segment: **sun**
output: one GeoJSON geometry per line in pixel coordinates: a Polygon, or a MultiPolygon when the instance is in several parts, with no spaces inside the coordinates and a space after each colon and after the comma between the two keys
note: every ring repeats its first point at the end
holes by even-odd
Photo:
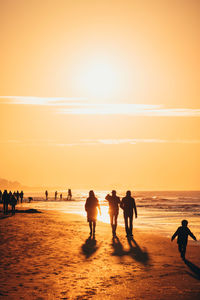
{"type": "Polygon", "coordinates": [[[120,74],[118,69],[117,69],[115,64],[107,59],[103,58],[96,58],[94,59],[88,59],[87,63],[85,62],[81,67],[80,65],[80,70],[79,83],[82,89],[88,97],[100,99],[106,99],[115,97],[116,96],[120,81],[120,74]]]}

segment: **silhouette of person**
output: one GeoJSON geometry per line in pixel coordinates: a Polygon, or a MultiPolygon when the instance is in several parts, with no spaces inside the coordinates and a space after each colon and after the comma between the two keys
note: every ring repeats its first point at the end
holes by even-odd
{"type": "Polygon", "coordinates": [[[2,201],[2,194],[3,194],[1,190],[0,191],[0,204],[2,201]]]}
{"type": "Polygon", "coordinates": [[[60,200],[62,200],[62,192],[60,195],[60,200]]]}
{"type": "Polygon", "coordinates": [[[11,211],[14,216],[15,213],[15,207],[17,203],[17,199],[15,197],[13,193],[10,197],[10,202],[9,202],[11,206],[11,211]]]}
{"type": "Polygon", "coordinates": [[[93,236],[94,239],[95,235],[96,222],[98,210],[96,209],[98,208],[101,215],[101,212],[99,202],[95,195],[93,190],[92,190],[90,191],[89,192],[89,196],[86,200],[85,207],[85,209],[87,213],[87,220],[89,223],[90,232],[90,236],[94,235],[93,236]]]}
{"type": "Polygon", "coordinates": [[[45,191],[46,201],[48,200],[48,191],[47,190],[45,191]]]}
{"type": "Polygon", "coordinates": [[[112,195],[107,194],[105,198],[108,201],[109,205],[110,223],[111,224],[113,237],[117,236],[116,235],[117,224],[117,220],[119,212],[119,210],[120,198],[116,195],[116,191],[114,190],[112,190],[112,195]]]}
{"type": "Polygon", "coordinates": [[[137,219],[137,210],[135,202],[135,200],[132,196],[131,198],[131,192],[129,191],[126,192],[126,197],[123,198],[121,202],[120,206],[123,210],[124,218],[125,223],[126,237],[131,237],[133,236],[132,232],[133,224],[133,211],[135,212],[135,216],[137,219]]]}
{"type": "Polygon", "coordinates": [[[71,189],[68,189],[68,193],[67,200],[71,200],[72,198],[72,194],[71,189]]]}
{"type": "Polygon", "coordinates": [[[57,191],[55,191],[55,200],[57,200],[57,191]]]}
{"type": "Polygon", "coordinates": [[[190,235],[196,242],[196,237],[194,235],[187,226],[188,225],[188,221],[186,220],[182,220],[182,226],[178,227],[178,228],[174,234],[173,235],[171,239],[172,242],[178,235],[177,242],[179,251],[182,259],[185,260],[185,256],[186,250],[188,239],[188,235],[190,235]]]}
{"type": "Polygon", "coordinates": [[[18,190],[17,189],[16,195],[13,196],[16,196],[17,203],[19,203],[19,197],[20,195],[18,190]]]}
{"type": "Polygon", "coordinates": [[[23,198],[24,194],[22,190],[20,194],[21,204],[23,202],[23,198]]]}
{"type": "Polygon", "coordinates": [[[3,205],[3,210],[4,214],[7,214],[8,212],[8,208],[9,196],[7,192],[7,190],[4,190],[2,197],[3,205]]]}

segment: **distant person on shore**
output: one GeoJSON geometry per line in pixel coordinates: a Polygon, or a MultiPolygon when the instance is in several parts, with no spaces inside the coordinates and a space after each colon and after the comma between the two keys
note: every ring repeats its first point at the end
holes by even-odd
{"type": "Polygon", "coordinates": [[[133,237],[132,231],[133,225],[133,215],[135,211],[135,216],[137,219],[137,210],[135,200],[132,196],[131,198],[131,192],[129,191],[126,192],[126,197],[123,198],[121,202],[120,206],[123,210],[124,218],[125,223],[126,237],[133,237]]]}
{"type": "Polygon", "coordinates": [[[188,235],[190,235],[196,242],[196,237],[194,235],[187,226],[188,225],[188,221],[186,220],[182,220],[182,226],[179,227],[173,235],[171,239],[172,242],[178,235],[177,242],[179,251],[182,259],[185,260],[185,256],[186,250],[188,239],[188,235]]]}
{"type": "Polygon", "coordinates": [[[71,200],[72,198],[72,194],[71,189],[68,189],[68,193],[67,200],[71,200]]]}
{"type": "Polygon", "coordinates": [[[112,195],[107,194],[105,198],[108,201],[109,205],[110,223],[111,224],[113,237],[116,237],[117,221],[118,216],[119,212],[119,210],[120,198],[116,195],[116,191],[114,190],[112,190],[112,195]]]}
{"type": "Polygon", "coordinates": [[[46,201],[48,200],[48,191],[46,189],[45,193],[46,201]]]}
{"type": "Polygon", "coordinates": [[[89,223],[90,232],[90,236],[94,236],[92,237],[95,238],[95,232],[97,216],[98,212],[97,208],[99,209],[100,215],[101,213],[99,202],[95,195],[93,190],[92,190],[90,191],[89,192],[89,196],[86,200],[85,207],[85,209],[87,213],[87,220],[89,223]]]}
{"type": "Polygon", "coordinates": [[[13,196],[16,196],[17,203],[19,203],[19,198],[20,194],[18,190],[17,189],[16,195],[13,196]]]}
{"type": "Polygon", "coordinates": [[[0,191],[0,203],[2,203],[2,194],[3,194],[1,190],[0,191]]]}
{"type": "Polygon", "coordinates": [[[62,200],[62,192],[60,195],[60,200],[62,200]]]}
{"type": "Polygon", "coordinates": [[[10,196],[10,200],[9,203],[11,206],[11,212],[13,216],[15,213],[15,207],[17,203],[17,199],[15,197],[14,193],[10,196]]]}
{"type": "Polygon", "coordinates": [[[4,214],[7,214],[8,212],[8,206],[9,200],[9,196],[7,192],[7,190],[4,190],[2,197],[3,205],[3,210],[4,214]]]}
{"type": "Polygon", "coordinates": [[[21,204],[23,201],[24,192],[22,190],[20,193],[21,204]]]}
{"type": "Polygon", "coordinates": [[[55,191],[55,200],[57,200],[57,191],[55,191]]]}

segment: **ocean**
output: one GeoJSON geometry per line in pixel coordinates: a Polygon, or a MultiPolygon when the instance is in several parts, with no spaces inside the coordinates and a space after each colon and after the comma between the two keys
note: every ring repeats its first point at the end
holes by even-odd
{"type": "MultiPolygon", "coordinates": [[[[150,232],[170,237],[181,223],[181,220],[187,219],[189,223],[188,226],[197,237],[200,231],[200,191],[148,191],[142,192],[136,191],[138,192],[132,192],[132,196],[135,198],[138,212],[138,218],[134,220],[133,227],[145,232],[150,232]]],[[[44,192],[25,193],[25,201],[22,205],[30,208],[34,208],[40,210],[50,210],[59,211],[65,213],[72,213],[77,214],[77,221],[78,219],[78,215],[86,216],[84,208],[85,201],[88,196],[88,191],[82,190],[72,191],[72,201],[66,201],[67,193],[66,191],[59,191],[56,202],[54,196],[54,192],[49,192],[49,198],[46,202],[44,192]],[[33,199],[30,204],[28,202],[28,197],[32,197],[33,199]],[[60,201],[60,193],[63,193],[63,199],[60,201]]],[[[109,224],[108,204],[104,197],[111,191],[100,190],[102,191],[95,191],[95,194],[99,200],[101,208],[102,216],[98,215],[98,220],[109,224]]],[[[123,213],[121,208],[120,210],[118,220],[118,226],[124,226],[123,213]]],[[[120,191],[116,194],[121,198],[125,196],[125,192],[120,191]]],[[[19,209],[22,204],[18,204],[19,209]]]]}

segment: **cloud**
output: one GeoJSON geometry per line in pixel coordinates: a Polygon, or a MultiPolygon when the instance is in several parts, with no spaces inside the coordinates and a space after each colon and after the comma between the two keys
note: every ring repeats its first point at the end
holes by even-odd
{"type": "Polygon", "coordinates": [[[178,139],[174,140],[160,139],[133,139],[128,139],[85,139],[69,143],[59,142],[52,140],[28,140],[24,141],[18,140],[8,140],[0,141],[0,144],[13,144],[13,146],[28,146],[39,147],[37,146],[44,147],[67,147],[80,146],[84,146],[113,145],[120,145],[125,144],[129,145],[144,144],[163,144],[167,143],[176,144],[200,144],[200,140],[182,140],[178,139]]]}
{"type": "Polygon", "coordinates": [[[27,105],[50,106],[56,106],[55,112],[60,114],[81,115],[119,115],[151,117],[200,117],[200,109],[188,108],[167,108],[162,105],[135,104],[129,103],[91,103],[88,98],[80,97],[36,97],[14,96],[0,96],[0,103],[3,104],[27,105]]]}
{"type": "Polygon", "coordinates": [[[86,101],[87,99],[88,98],[80,97],[45,97],[25,96],[0,96],[0,104],[7,104],[26,105],[36,105],[41,106],[39,105],[46,106],[58,106],[73,105],[78,104],[79,101],[86,101]]]}

